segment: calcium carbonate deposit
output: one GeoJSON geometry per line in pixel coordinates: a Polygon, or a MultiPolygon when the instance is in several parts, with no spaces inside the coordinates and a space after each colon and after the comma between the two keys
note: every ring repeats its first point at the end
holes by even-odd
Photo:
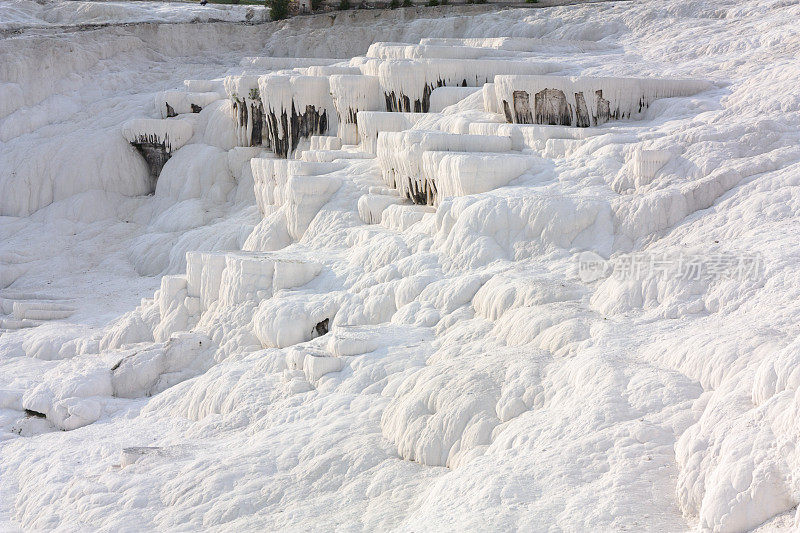
{"type": "Polygon", "coordinates": [[[268,24],[266,7],[159,3],[0,0],[0,531],[670,531],[790,531],[800,528],[800,82],[800,3],[782,0],[707,0],[586,3],[537,9],[464,6],[335,12],[268,24]]]}

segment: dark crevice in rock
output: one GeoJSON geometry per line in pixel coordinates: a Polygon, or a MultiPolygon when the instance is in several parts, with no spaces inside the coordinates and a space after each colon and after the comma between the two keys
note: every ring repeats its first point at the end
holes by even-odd
{"type": "Polygon", "coordinates": [[[165,104],[167,112],[167,118],[175,117],[178,115],[177,114],[174,109],[169,103],[165,102],[165,104]]]}
{"type": "Polygon", "coordinates": [[[318,336],[323,336],[329,332],[329,319],[327,318],[315,325],[314,330],[318,336]]]}
{"type": "Polygon", "coordinates": [[[41,418],[46,418],[46,414],[36,411],[29,409],[25,409],[25,413],[27,416],[41,418]]]}
{"type": "Polygon", "coordinates": [[[191,105],[190,103],[190,107],[193,113],[199,113],[202,111],[202,107],[198,105],[192,103],[191,105]]]}

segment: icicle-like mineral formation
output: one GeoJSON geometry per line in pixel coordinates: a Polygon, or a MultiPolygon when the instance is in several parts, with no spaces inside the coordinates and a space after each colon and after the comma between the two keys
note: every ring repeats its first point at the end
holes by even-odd
{"type": "Polygon", "coordinates": [[[357,115],[359,111],[377,111],[382,110],[384,103],[381,97],[380,84],[378,78],[374,76],[356,75],[331,75],[330,80],[330,92],[338,115],[339,125],[339,131],[338,136],[344,144],[358,144],[359,138],[357,115]]]}
{"type": "Polygon", "coordinates": [[[226,93],[232,102],[236,125],[237,144],[244,147],[265,145],[269,147],[269,139],[265,136],[263,104],[259,93],[258,76],[246,75],[242,76],[226,76],[224,83],[226,93]]]}
{"type": "Polygon", "coordinates": [[[126,140],[131,143],[144,158],[147,163],[150,172],[150,192],[155,191],[156,183],[163,167],[174,151],[186,144],[193,135],[193,128],[191,123],[185,120],[177,119],[134,119],[125,123],[122,128],[122,133],[126,140]]]}
{"type": "Polygon", "coordinates": [[[273,152],[280,157],[288,157],[293,154],[301,140],[317,135],[328,135],[337,131],[337,117],[330,93],[329,78],[321,76],[287,75],[272,74],[260,77],[258,85],[266,117],[266,129],[273,152]]]}

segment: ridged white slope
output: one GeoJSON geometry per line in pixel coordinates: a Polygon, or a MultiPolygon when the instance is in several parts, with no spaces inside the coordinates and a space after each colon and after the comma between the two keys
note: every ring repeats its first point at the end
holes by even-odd
{"type": "Polygon", "coordinates": [[[560,53],[571,52],[582,52],[604,50],[610,47],[605,44],[592,41],[563,39],[518,37],[484,37],[462,38],[439,38],[431,37],[421,39],[419,44],[424,45],[451,46],[456,47],[460,46],[489,48],[513,52],[543,52],[552,53],[556,51],[560,53]]]}
{"type": "Polygon", "coordinates": [[[452,45],[424,44],[417,44],[413,45],[394,43],[377,42],[372,44],[368,50],[366,56],[371,58],[386,59],[451,59],[456,60],[475,59],[507,56],[511,54],[487,47],[482,48],[478,47],[452,45]]]}
{"type": "Polygon", "coordinates": [[[317,66],[326,66],[341,62],[341,59],[321,58],[278,57],[267,56],[269,57],[259,56],[261,57],[245,57],[241,59],[240,66],[250,68],[255,67],[268,70],[278,70],[317,66]]]}
{"type": "Polygon", "coordinates": [[[467,87],[449,87],[443,86],[433,90],[430,96],[430,105],[429,112],[438,113],[445,109],[444,108],[457,103],[467,97],[481,90],[481,88],[467,87]]]}

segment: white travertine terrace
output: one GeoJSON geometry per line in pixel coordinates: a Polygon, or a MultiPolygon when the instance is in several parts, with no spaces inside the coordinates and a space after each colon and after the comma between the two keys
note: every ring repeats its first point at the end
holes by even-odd
{"type": "Polygon", "coordinates": [[[425,113],[376,112],[370,112],[360,111],[357,115],[359,127],[359,135],[362,148],[366,153],[376,155],[377,149],[378,134],[382,131],[391,132],[401,131],[411,129],[414,124],[425,117],[425,113]]]}
{"type": "Polygon", "coordinates": [[[277,159],[252,158],[251,165],[254,180],[255,196],[262,215],[270,213],[268,206],[273,205],[279,206],[285,204],[288,199],[287,185],[291,176],[309,176],[327,174],[345,167],[341,163],[324,163],[305,161],[277,159]]]}
{"type": "Polygon", "coordinates": [[[512,148],[511,137],[483,135],[460,135],[442,132],[419,130],[408,130],[399,132],[382,132],[378,134],[377,156],[384,182],[390,187],[397,188],[403,197],[408,198],[419,204],[433,204],[437,198],[437,174],[424,175],[423,170],[424,152],[437,151],[470,152],[509,152],[512,148]]]}
{"type": "Polygon", "coordinates": [[[340,150],[342,147],[342,138],[331,136],[312,136],[310,139],[310,145],[309,149],[312,151],[321,150],[340,150]]]}
{"type": "MultiPolygon", "coordinates": [[[[0,231],[0,530],[138,529],[458,531],[791,531],[800,528],[800,456],[795,452],[800,416],[800,312],[798,252],[800,125],[796,31],[800,8],[790,1],[607,2],[477,14],[481,6],[333,13],[271,24],[176,23],[64,29],[51,23],[19,31],[3,29],[9,17],[140,9],[122,2],[0,1],[0,231]]],[[[157,10],[190,9],[164,2],[157,10]]]]}
{"type": "Polygon", "coordinates": [[[378,76],[386,99],[387,110],[392,111],[419,112],[427,112],[429,108],[429,95],[436,87],[445,86],[479,87],[494,80],[495,76],[504,74],[527,75],[551,73],[562,69],[563,65],[550,62],[540,62],[511,59],[457,59],[412,59],[369,60],[360,65],[364,74],[378,76]]]}
{"type": "MultiPolygon", "coordinates": [[[[527,154],[439,151],[430,150],[422,153],[421,176],[424,183],[432,185],[427,188],[434,188],[436,196],[441,198],[465,196],[488,192],[505,185],[522,174],[535,164],[537,157],[527,154]]],[[[410,196],[417,196],[421,192],[418,188],[410,192],[410,196]]]]}
{"type": "Polygon", "coordinates": [[[428,44],[407,44],[378,42],[372,44],[367,52],[366,57],[382,59],[449,59],[458,60],[500,57],[508,57],[509,53],[489,47],[482,48],[466,45],[465,46],[428,44]]]}
{"type": "Polygon", "coordinates": [[[611,46],[594,41],[562,39],[518,37],[474,37],[472,38],[424,38],[420,40],[420,45],[434,45],[443,46],[489,48],[511,52],[528,52],[532,51],[550,53],[556,52],[563,53],[576,53],[606,50],[611,46]]]}
{"type": "Polygon", "coordinates": [[[385,107],[385,103],[381,95],[379,79],[375,76],[355,75],[331,75],[330,79],[330,92],[338,115],[339,131],[339,136],[344,144],[358,144],[359,138],[357,115],[359,111],[382,111],[385,107]]]}
{"type": "Polygon", "coordinates": [[[266,56],[268,57],[258,56],[260,57],[245,57],[241,59],[240,66],[248,68],[258,68],[268,70],[279,70],[319,66],[327,66],[342,62],[342,59],[320,58],[277,57],[266,56]]]}
{"type": "Polygon", "coordinates": [[[223,94],[226,92],[224,79],[215,79],[213,80],[184,80],[185,89],[190,92],[214,92],[219,94],[223,94]]]}
{"type": "Polygon", "coordinates": [[[341,64],[335,64],[333,65],[311,66],[310,67],[297,69],[306,75],[313,76],[353,75],[361,75],[361,69],[356,66],[341,64]]]}
{"type": "Polygon", "coordinates": [[[709,89],[713,86],[708,81],[688,79],[624,78],[580,76],[551,76],[499,75],[494,78],[494,88],[498,104],[491,109],[501,108],[508,122],[527,124],[547,124],[583,127],[596,126],[611,120],[631,118],[641,114],[655,99],[694,95],[709,89]]]}

